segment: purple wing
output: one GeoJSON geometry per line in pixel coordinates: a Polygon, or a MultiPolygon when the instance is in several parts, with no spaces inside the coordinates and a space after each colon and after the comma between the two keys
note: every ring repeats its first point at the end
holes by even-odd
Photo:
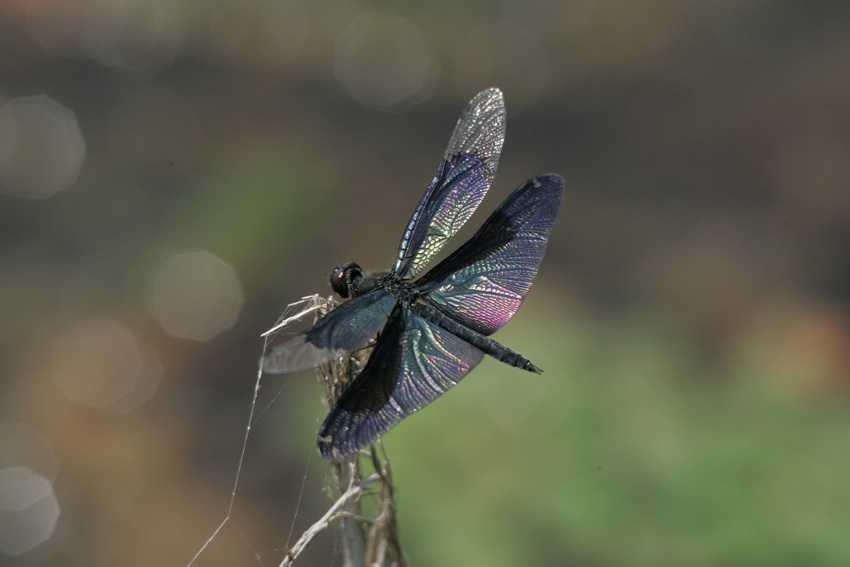
{"type": "Polygon", "coordinates": [[[505,111],[502,92],[492,87],[476,95],[463,112],[455,128],[441,164],[434,179],[418,204],[404,232],[392,271],[404,279],[414,278],[471,216],[487,192],[495,174],[505,135],[505,111]]]}
{"type": "Polygon", "coordinates": [[[341,397],[320,428],[318,446],[323,456],[329,459],[354,453],[389,430],[407,416],[424,407],[458,382],[482,360],[484,353],[461,339],[417,316],[399,305],[393,311],[365,368],[341,397]]]}
{"type": "Polygon", "coordinates": [[[336,358],[361,346],[378,333],[396,302],[396,298],[388,291],[380,289],[357,298],[349,300],[330,312],[309,329],[269,349],[261,359],[262,371],[274,374],[294,372],[312,368],[336,358]]]}
{"type": "Polygon", "coordinates": [[[495,332],[510,319],[519,307],[533,282],[544,254],[549,234],[559,213],[563,192],[563,180],[559,175],[550,174],[531,179],[515,190],[494,212],[471,239],[420,279],[420,289],[432,304],[457,321],[485,335],[495,332]]]}

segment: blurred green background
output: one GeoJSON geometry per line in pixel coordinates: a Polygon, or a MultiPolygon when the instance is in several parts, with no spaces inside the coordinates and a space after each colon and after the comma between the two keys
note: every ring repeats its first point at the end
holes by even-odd
{"type": "MultiPolygon", "coordinates": [[[[850,6],[847,2],[615,0],[389,3],[271,1],[223,2],[2,0],[0,14],[0,561],[4,565],[185,565],[225,516],[250,405],[263,333],[291,301],[316,292],[327,295],[330,268],[347,260],[378,269],[389,267],[408,216],[430,181],[461,109],[477,91],[494,85],[504,90],[509,122],[499,173],[487,199],[450,249],[467,237],[512,189],[532,175],[557,171],[567,180],[564,204],[536,284],[514,320],[495,336],[546,370],[538,378],[488,359],[450,393],[385,436],[397,484],[401,541],[414,565],[755,565],[850,565],[850,6]]],[[[327,509],[328,466],[315,451],[315,431],[324,417],[318,384],[309,373],[264,379],[233,517],[196,565],[277,565],[289,544],[327,509]]],[[[315,541],[301,565],[340,564],[333,532],[315,541]]]]}

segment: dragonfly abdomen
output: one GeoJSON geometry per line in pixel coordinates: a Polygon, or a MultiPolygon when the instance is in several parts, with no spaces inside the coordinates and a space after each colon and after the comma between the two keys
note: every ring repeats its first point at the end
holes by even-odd
{"type": "Polygon", "coordinates": [[[408,306],[414,314],[447,331],[462,339],[485,353],[500,361],[512,366],[540,374],[543,371],[520,354],[513,350],[459,323],[448,317],[435,308],[423,303],[415,302],[408,306]]]}

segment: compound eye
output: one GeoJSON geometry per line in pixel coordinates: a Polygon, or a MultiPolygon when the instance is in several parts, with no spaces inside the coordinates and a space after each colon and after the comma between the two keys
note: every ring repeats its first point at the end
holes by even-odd
{"type": "Polygon", "coordinates": [[[330,283],[333,290],[342,298],[347,298],[351,296],[356,297],[359,295],[360,283],[363,278],[363,272],[359,265],[355,263],[347,263],[339,267],[334,268],[330,276],[330,283]]]}
{"type": "Polygon", "coordinates": [[[334,292],[335,292],[341,297],[346,299],[349,295],[349,291],[345,276],[345,266],[340,267],[335,267],[330,275],[330,284],[334,292]]]}

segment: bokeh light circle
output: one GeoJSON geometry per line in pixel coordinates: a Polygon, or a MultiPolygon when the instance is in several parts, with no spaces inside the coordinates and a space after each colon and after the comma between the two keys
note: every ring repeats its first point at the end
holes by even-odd
{"type": "Polygon", "coordinates": [[[425,99],[429,95],[439,73],[438,62],[432,48],[429,36],[419,27],[405,19],[387,12],[358,15],[337,40],[335,58],[335,75],[351,96],[366,106],[394,111],[401,111],[425,99]]]}
{"type": "Polygon", "coordinates": [[[64,2],[60,0],[45,0],[28,3],[27,25],[31,34],[44,50],[54,55],[79,58],[94,58],[106,65],[117,66],[137,71],[156,71],[168,65],[177,53],[183,38],[179,3],[150,0],[142,2],[126,0],[79,0],[72,2],[64,2]]]}
{"type": "Polygon", "coordinates": [[[208,251],[195,251],[175,254],[166,259],[155,271],[150,281],[148,310],[167,333],[176,337],[201,341],[209,340],[229,328],[235,323],[244,301],[244,296],[234,268],[208,251]]]}
{"type": "Polygon", "coordinates": [[[8,555],[20,555],[49,539],[52,535],[60,514],[60,508],[51,481],[25,467],[12,467],[0,470],[0,551],[8,555]]]}
{"type": "Polygon", "coordinates": [[[149,349],[142,348],[133,333],[113,320],[104,317],[79,321],[68,328],[54,343],[51,361],[51,378],[70,402],[124,412],[151,398],[162,375],[158,359],[149,349]]]}
{"type": "Polygon", "coordinates": [[[47,96],[39,95],[11,100],[0,110],[0,192],[12,196],[39,199],[48,197],[76,181],[86,153],[85,141],[73,112],[47,96]]]}

